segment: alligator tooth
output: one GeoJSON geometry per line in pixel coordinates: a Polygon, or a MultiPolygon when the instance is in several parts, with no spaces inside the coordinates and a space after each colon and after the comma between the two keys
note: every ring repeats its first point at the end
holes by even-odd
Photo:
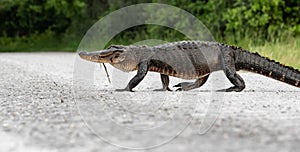
{"type": "Polygon", "coordinates": [[[281,75],[283,76],[279,79],[282,81],[286,80],[285,79],[285,75],[281,75]]]}
{"type": "Polygon", "coordinates": [[[269,74],[270,78],[272,74],[272,71],[270,71],[269,74]]]}

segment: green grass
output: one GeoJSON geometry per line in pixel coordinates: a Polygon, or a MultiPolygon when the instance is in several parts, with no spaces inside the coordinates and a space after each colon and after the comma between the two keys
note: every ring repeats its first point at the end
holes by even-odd
{"type": "Polygon", "coordinates": [[[264,56],[277,61],[285,65],[294,67],[295,68],[300,69],[300,37],[284,37],[287,39],[278,40],[276,41],[274,40],[270,42],[266,41],[256,42],[255,43],[253,39],[246,38],[234,44],[252,52],[257,52],[263,56],[264,56]]]}
{"type": "Polygon", "coordinates": [[[254,46],[250,47],[250,50],[254,52],[258,52],[262,55],[270,58],[280,62],[281,63],[286,65],[291,66],[295,68],[300,69],[300,40],[298,39],[294,40],[292,40],[292,41],[288,43],[289,42],[283,43],[285,42],[277,43],[266,43],[263,45],[258,46],[254,46]]]}
{"type": "Polygon", "coordinates": [[[0,37],[0,52],[40,52],[57,51],[61,51],[68,52],[75,51],[79,43],[80,42],[78,38],[72,38],[75,36],[61,35],[57,35],[50,31],[40,34],[33,34],[28,37],[13,37],[15,38],[7,37],[0,37]]]}
{"type": "Polygon", "coordinates": [[[246,50],[248,50],[252,52],[256,52],[263,56],[267,57],[288,66],[291,66],[297,69],[300,69],[300,35],[295,35],[295,34],[291,32],[285,31],[280,32],[278,35],[273,34],[269,34],[267,38],[263,38],[263,36],[258,33],[256,34],[258,35],[252,35],[256,33],[252,31],[246,31],[243,33],[234,35],[226,34],[230,36],[223,39],[221,39],[221,41],[227,44],[229,44],[241,47],[246,50]],[[264,40],[267,39],[269,40],[264,40]]]}

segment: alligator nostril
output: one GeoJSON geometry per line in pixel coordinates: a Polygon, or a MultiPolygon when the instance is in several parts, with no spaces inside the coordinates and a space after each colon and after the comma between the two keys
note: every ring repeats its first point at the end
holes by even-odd
{"type": "Polygon", "coordinates": [[[79,51],[78,55],[81,56],[87,54],[85,51],[79,51]]]}

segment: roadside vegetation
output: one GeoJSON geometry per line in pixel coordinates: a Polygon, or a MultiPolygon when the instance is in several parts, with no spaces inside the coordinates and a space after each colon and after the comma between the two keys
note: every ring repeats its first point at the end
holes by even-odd
{"type": "MultiPolygon", "coordinates": [[[[109,0],[0,0],[0,15],[1,19],[0,28],[0,52],[21,52],[44,51],[75,51],[81,39],[85,33],[93,24],[104,16],[115,10],[129,5],[148,2],[163,3],[179,7],[191,13],[201,20],[208,28],[212,33],[217,41],[228,44],[235,45],[254,52],[258,52],[263,55],[300,69],[300,0],[273,0],[269,1],[255,0],[199,0],[195,1],[179,0],[133,0],[129,1],[109,0]]],[[[130,28],[121,33],[114,38],[110,43],[123,44],[129,44],[148,39],[162,39],[168,41],[175,41],[185,39],[184,35],[168,28],[152,25],[147,25],[130,28]]]]}

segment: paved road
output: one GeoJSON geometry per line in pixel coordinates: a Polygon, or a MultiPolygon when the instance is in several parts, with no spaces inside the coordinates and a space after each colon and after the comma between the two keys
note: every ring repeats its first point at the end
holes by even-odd
{"type": "MultiPolygon", "coordinates": [[[[73,69],[82,68],[73,62],[77,59],[74,53],[1,53],[0,59],[0,151],[10,151],[15,152],[28,151],[32,152],[41,151],[49,152],[70,151],[106,152],[129,151],[135,151],[127,148],[136,148],[151,152],[174,151],[184,152],[189,151],[240,151],[298,151],[300,147],[300,98],[299,89],[256,74],[246,73],[241,73],[247,84],[245,91],[238,93],[217,93],[211,92],[217,84],[221,87],[230,86],[230,84],[220,72],[213,74],[202,88],[188,92],[156,92],[150,91],[160,86],[159,78],[157,74],[150,73],[134,93],[115,92],[112,86],[120,87],[126,84],[127,80],[117,80],[120,74],[108,67],[114,85],[109,85],[102,71],[95,64],[82,62],[87,68],[83,67],[77,74],[82,75],[94,75],[94,80],[83,83],[79,82],[79,76],[73,74],[73,69]],[[95,73],[88,73],[88,69],[96,67],[95,73]],[[216,116],[217,118],[213,126],[209,127],[216,116]],[[146,147],[153,149],[141,149],[146,147]]],[[[173,78],[170,83],[175,84],[178,80],[173,78]]]]}

